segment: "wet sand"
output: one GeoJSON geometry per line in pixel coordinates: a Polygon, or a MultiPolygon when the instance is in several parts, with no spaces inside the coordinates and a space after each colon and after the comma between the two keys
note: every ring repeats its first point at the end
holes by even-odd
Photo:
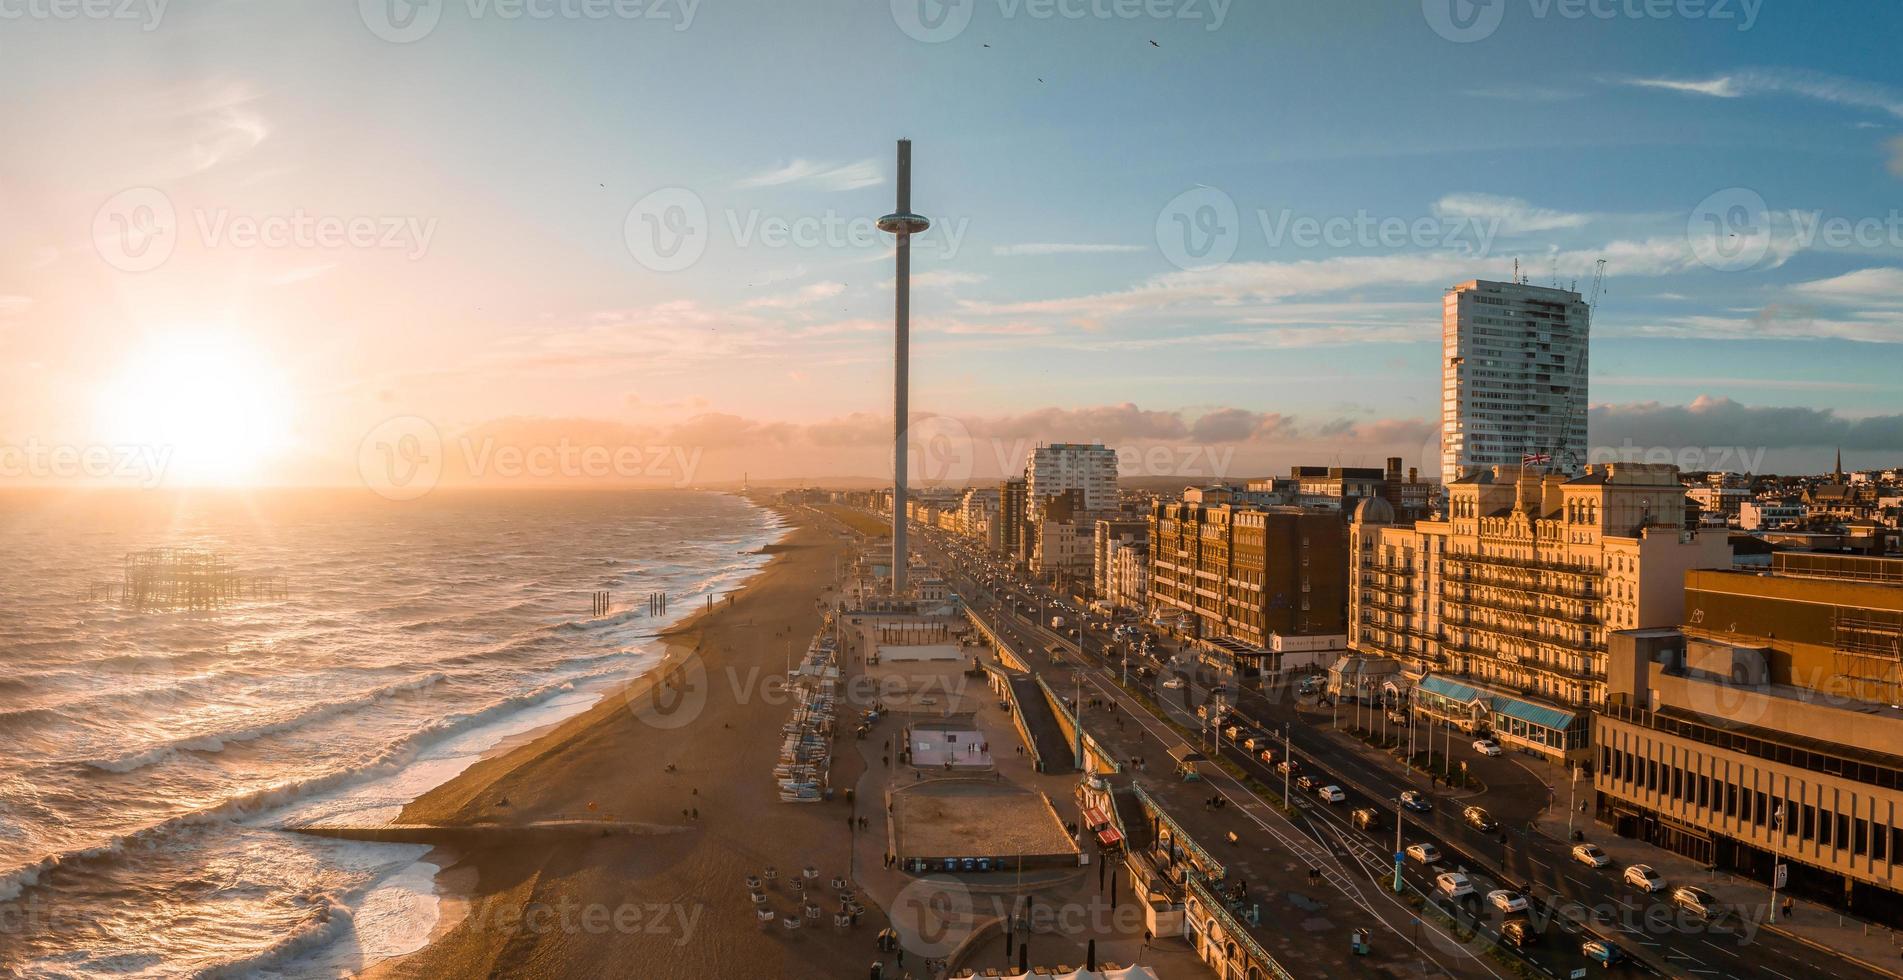
{"type": "MultiPolygon", "coordinates": [[[[483,761],[407,806],[399,821],[456,858],[439,878],[446,915],[463,915],[421,951],[380,964],[371,974],[380,977],[834,977],[862,971],[873,956],[873,938],[886,922],[873,905],[855,930],[835,931],[830,916],[837,904],[827,880],[850,874],[849,803],[783,804],[771,775],[791,703],[778,684],[788,651],[797,660],[822,621],[816,603],[844,546],[797,511],[791,532],[770,550],[776,556],[740,593],[669,631],[665,664],[602,703],[533,740],[483,761]],[[821,871],[814,893],[826,915],[796,931],[759,925],[744,879],[772,864],[781,872],[768,904],[782,915],[799,909],[787,880],[809,863],[821,871]]],[[[853,786],[864,766],[858,752],[843,752],[832,785],[853,786]]]]}

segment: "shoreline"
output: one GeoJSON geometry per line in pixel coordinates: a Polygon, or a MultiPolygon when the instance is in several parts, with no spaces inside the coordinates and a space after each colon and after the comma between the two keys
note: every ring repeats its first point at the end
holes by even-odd
{"type": "Polygon", "coordinates": [[[778,539],[752,552],[771,558],[719,604],[698,610],[656,635],[664,650],[655,666],[581,712],[535,733],[524,733],[406,805],[398,819],[407,842],[432,844],[441,919],[423,948],[368,966],[365,977],[418,977],[508,975],[559,976],[624,972],[628,961],[645,961],[644,976],[704,975],[711,970],[803,976],[834,976],[847,950],[863,950],[865,933],[812,928],[795,937],[760,929],[740,880],[770,864],[791,870],[810,863],[829,875],[848,872],[852,845],[839,824],[853,811],[843,800],[812,804],[780,803],[770,773],[789,704],[771,692],[787,654],[802,652],[821,622],[820,597],[845,546],[807,515],[771,506],[784,525],[778,539]]]}

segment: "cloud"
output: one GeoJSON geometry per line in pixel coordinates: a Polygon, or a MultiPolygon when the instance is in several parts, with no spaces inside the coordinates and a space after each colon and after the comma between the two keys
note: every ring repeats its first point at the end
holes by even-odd
{"type": "Polygon", "coordinates": [[[749,188],[781,186],[798,183],[810,184],[824,190],[845,191],[880,185],[885,180],[878,160],[869,158],[852,163],[836,164],[797,159],[778,168],[744,178],[736,183],[736,187],[749,188]]]}
{"type": "Polygon", "coordinates": [[[1431,207],[1435,215],[1446,220],[1468,220],[1498,223],[1499,231],[1508,234],[1547,231],[1582,227],[1592,219],[1587,215],[1536,207],[1522,199],[1479,193],[1457,193],[1444,196],[1431,207]]]}
{"type": "Polygon", "coordinates": [[[33,300],[29,297],[20,295],[0,295],[0,316],[13,316],[23,312],[33,304],[33,300]]]}
{"type": "Polygon", "coordinates": [[[1667,405],[1653,402],[1592,406],[1589,416],[1592,443],[1599,446],[1734,447],[1773,449],[1838,446],[1848,449],[1894,451],[1903,450],[1903,414],[1850,418],[1824,408],[1747,406],[1730,399],[1701,396],[1688,405],[1667,405]]]}
{"type": "Polygon", "coordinates": [[[845,284],[835,281],[820,281],[787,293],[753,299],[743,304],[745,309],[792,309],[810,306],[842,294],[846,288],[845,284]]]}
{"type": "Polygon", "coordinates": [[[1737,98],[1760,95],[1793,95],[1847,107],[1879,111],[1903,120],[1903,94],[1887,88],[1818,72],[1754,69],[1735,72],[1704,79],[1678,79],[1657,77],[1620,79],[1624,84],[1720,98],[1737,98]]]}
{"type": "Polygon", "coordinates": [[[1066,254],[1105,254],[1138,253],[1146,251],[1146,247],[1135,245],[1096,243],[1024,243],[1020,244],[993,246],[992,253],[997,256],[1040,256],[1066,254]]]}
{"type": "Polygon", "coordinates": [[[1858,270],[1829,278],[1798,283],[1789,287],[1794,291],[1816,300],[1838,304],[1871,304],[1889,306],[1903,304],[1903,268],[1881,267],[1858,270]]]}
{"type": "MultiPolygon", "coordinates": [[[[916,288],[949,288],[957,286],[974,284],[986,281],[988,277],[978,273],[949,270],[942,270],[912,274],[911,284],[916,288]]],[[[894,279],[888,278],[881,283],[882,290],[890,290],[895,284],[894,279]]]]}

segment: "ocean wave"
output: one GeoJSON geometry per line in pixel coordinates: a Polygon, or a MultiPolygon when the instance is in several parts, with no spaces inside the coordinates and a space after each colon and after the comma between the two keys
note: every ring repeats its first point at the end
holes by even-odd
{"type": "Polygon", "coordinates": [[[194,736],[155,746],[117,758],[86,761],[86,766],[113,773],[126,773],[175,758],[187,752],[220,753],[228,744],[249,742],[272,735],[292,731],[335,716],[384,703],[394,698],[428,688],[448,679],[445,673],[433,672],[423,676],[387,685],[352,698],[318,704],[291,717],[227,732],[194,736]]]}
{"type": "Polygon", "coordinates": [[[276,942],[251,954],[198,970],[190,975],[197,980],[224,980],[228,978],[253,976],[294,958],[308,951],[324,947],[341,939],[354,928],[353,914],[347,905],[327,893],[301,894],[298,899],[309,904],[314,912],[311,916],[276,942]]]}
{"type": "Polygon", "coordinates": [[[40,885],[45,874],[59,866],[110,857],[130,846],[148,844],[189,827],[253,817],[283,808],[311,795],[332,791],[359,780],[395,774],[431,744],[574,689],[577,684],[618,672],[618,668],[553,682],[524,693],[502,698],[472,712],[451,715],[409,733],[353,764],[321,775],[265,787],[202,808],[181,813],[99,843],[46,856],[30,864],[0,873],[0,902],[17,898],[24,890],[40,885]]]}

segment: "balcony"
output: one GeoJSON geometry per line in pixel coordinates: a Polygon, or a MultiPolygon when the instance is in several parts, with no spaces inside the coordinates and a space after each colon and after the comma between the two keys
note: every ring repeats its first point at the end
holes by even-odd
{"type": "Polygon", "coordinates": [[[1605,597],[1604,592],[1590,587],[1571,587],[1555,584],[1543,584],[1536,580],[1512,579],[1496,575],[1475,574],[1469,571],[1448,573],[1444,578],[1447,583],[1464,586],[1477,586],[1521,593],[1526,595],[1584,600],[1597,600],[1605,597]]]}
{"type": "Polygon", "coordinates": [[[1444,552],[1441,556],[1444,562],[1451,562],[1459,564],[1528,569],[1589,577],[1604,577],[1604,569],[1595,566],[1471,553],[1444,552]]]}
{"type": "Polygon", "coordinates": [[[1458,595],[1443,595],[1443,602],[1452,605],[1470,605],[1544,619],[1549,619],[1582,625],[1598,625],[1601,620],[1592,612],[1578,612],[1552,607],[1500,599],[1482,598],[1473,594],[1469,588],[1461,590],[1458,595]]]}

